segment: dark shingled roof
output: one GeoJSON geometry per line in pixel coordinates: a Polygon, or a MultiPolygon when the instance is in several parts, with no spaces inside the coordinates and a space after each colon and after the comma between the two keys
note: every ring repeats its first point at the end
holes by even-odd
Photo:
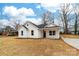
{"type": "Polygon", "coordinates": [[[39,28],[43,28],[47,25],[45,24],[41,24],[36,26],[39,28]]]}

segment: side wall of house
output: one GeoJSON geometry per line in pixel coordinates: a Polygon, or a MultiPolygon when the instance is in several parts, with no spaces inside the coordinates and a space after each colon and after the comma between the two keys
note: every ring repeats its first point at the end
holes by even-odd
{"type": "Polygon", "coordinates": [[[18,37],[25,38],[29,37],[28,36],[28,32],[27,29],[26,29],[23,27],[21,27],[18,31],[18,37]],[[21,31],[23,31],[23,35],[21,35],[21,31]]]}
{"type": "Polygon", "coordinates": [[[60,34],[59,28],[52,28],[54,29],[50,29],[46,31],[46,38],[51,38],[58,39],[60,37],[59,32],[60,34]],[[55,31],[55,35],[49,35],[49,31],[55,31]]]}
{"type": "Polygon", "coordinates": [[[25,25],[28,29],[28,38],[41,38],[42,37],[41,33],[42,32],[38,30],[38,29],[39,28],[34,25],[30,23],[28,23],[25,25]],[[31,34],[32,29],[34,31],[34,35],[31,34]]]}

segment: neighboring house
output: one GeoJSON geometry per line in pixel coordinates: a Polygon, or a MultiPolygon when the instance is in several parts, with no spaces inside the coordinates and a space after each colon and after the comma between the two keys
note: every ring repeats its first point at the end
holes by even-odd
{"type": "Polygon", "coordinates": [[[59,28],[61,28],[53,23],[47,24],[43,24],[37,25],[29,21],[28,21],[23,25],[21,25],[18,29],[18,37],[23,38],[51,38],[58,39],[60,37],[60,33],[59,35],[60,31],[59,28]]]}
{"type": "Polygon", "coordinates": [[[14,36],[18,34],[18,32],[13,28],[9,26],[7,26],[3,29],[2,34],[2,35],[9,36],[14,36]]]}

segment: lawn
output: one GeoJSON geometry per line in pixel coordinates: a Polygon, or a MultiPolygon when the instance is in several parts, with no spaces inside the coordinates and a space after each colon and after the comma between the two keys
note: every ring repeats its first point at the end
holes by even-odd
{"type": "Polygon", "coordinates": [[[57,56],[64,56],[62,55],[70,56],[73,55],[71,56],[75,55],[73,56],[79,55],[79,50],[76,49],[72,47],[65,43],[64,42],[62,39],[57,40],[53,39],[19,39],[16,37],[9,37],[11,36],[8,37],[4,36],[0,36],[0,55],[3,56],[1,55],[6,56],[4,55],[9,56],[29,56],[27,55],[32,56],[52,56],[50,55],[57,56]]]}
{"type": "Polygon", "coordinates": [[[65,35],[61,35],[65,38],[78,38],[79,40],[79,35],[69,34],[63,34],[65,35]]]}

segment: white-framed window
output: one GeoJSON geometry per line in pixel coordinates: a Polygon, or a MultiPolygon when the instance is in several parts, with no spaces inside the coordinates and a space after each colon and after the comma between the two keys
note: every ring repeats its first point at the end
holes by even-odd
{"type": "Polygon", "coordinates": [[[50,35],[55,35],[57,33],[54,31],[49,31],[49,35],[52,36],[50,35]]]}
{"type": "Polygon", "coordinates": [[[57,34],[55,33],[57,32],[53,31],[53,35],[57,34]]]}
{"type": "Polygon", "coordinates": [[[52,35],[52,31],[49,31],[49,35],[52,35]]]}
{"type": "Polygon", "coordinates": [[[23,36],[23,31],[21,31],[21,35],[23,36]]]}
{"type": "Polygon", "coordinates": [[[34,30],[31,30],[31,34],[33,37],[34,33],[34,30]]]}

